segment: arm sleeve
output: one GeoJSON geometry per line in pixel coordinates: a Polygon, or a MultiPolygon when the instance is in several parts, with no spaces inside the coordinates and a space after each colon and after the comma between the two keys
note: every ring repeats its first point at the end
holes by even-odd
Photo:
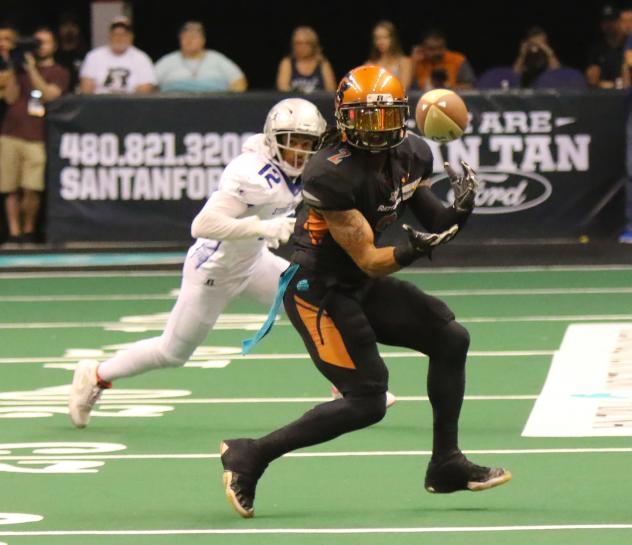
{"type": "MultiPolygon", "coordinates": [[[[411,198],[407,201],[411,210],[419,222],[430,232],[442,232],[457,223],[461,228],[465,223],[469,214],[456,211],[453,206],[445,207],[441,201],[434,194],[429,187],[421,184],[415,191],[411,198]]],[[[433,158],[431,149],[425,141],[411,132],[408,136],[408,143],[411,147],[413,158],[411,169],[411,178],[416,179],[426,180],[431,176],[433,167],[433,158]]]]}
{"type": "Polygon", "coordinates": [[[461,228],[465,223],[470,214],[463,212],[458,212],[451,206],[446,208],[441,202],[432,192],[429,187],[422,187],[416,190],[410,201],[410,207],[418,221],[430,232],[440,232],[445,230],[456,224],[461,228]]]}
{"type": "Polygon", "coordinates": [[[244,218],[236,218],[247,210],[247,205],[237,198],[223,191],[219,190],[213,193],[203,208],[193,221],[191,228],[191,233],[194,238],[205,238],[217,240],[225,240],[249,238],[261,236],[261,220],[256,216],[251,216],[244,218]]]}

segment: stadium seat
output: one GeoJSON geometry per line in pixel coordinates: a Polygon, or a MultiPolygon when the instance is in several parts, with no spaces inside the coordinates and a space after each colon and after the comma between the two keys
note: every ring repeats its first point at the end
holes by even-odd
{"type": "Polygon", "coordinates": [[[475,86],[480,89],[491,89],[511,87],[512,88],[520,86],[520,78],[518,74],[514,72],[510,66],[498,66],[487,70],[477,78],[475,86]]]}
{"type": "Polygon", "coordinates": [[[540,75],[534,83],[534,88],[570,88],[581,89],[586,88],[587,84],[583,73],[576,69],[568,67],[562,67],[560,68],[546,71],[540,75]]]}

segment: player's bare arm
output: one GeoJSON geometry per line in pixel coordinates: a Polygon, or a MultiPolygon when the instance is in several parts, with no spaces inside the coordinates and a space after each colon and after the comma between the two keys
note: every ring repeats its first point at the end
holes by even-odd
{"type": "Polygon", "coordinates": [[[374,244],[374,234],[368,222],[357,209],[343,211],[320,211],[327,224],[333,238],[349,255],[360,268],[369,276],[375,278],[385,276],[402,268],[395,260],[394,253],[395,247],[377,248],[374,244]]]}
{"type": "Polygon", "coordinates": [[[453,238],[459,229],[458,225],[453,225],[439,233],[426,233],[416,230],[408,225],[402,226],[407,234],[407,239],[396,246],[379,248],[374,245],[374,233],[364,216],[356,209],[345,211],[321,211],[333,238],[349,255],[363,272],[373,278],[379,278],[397,271],[413,262],[417,258],[430,255],[434,247],[447,242],[453,238]]]}

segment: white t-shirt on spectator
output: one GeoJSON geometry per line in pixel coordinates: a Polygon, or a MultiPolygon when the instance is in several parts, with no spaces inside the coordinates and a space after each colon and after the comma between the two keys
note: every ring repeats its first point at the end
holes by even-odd
{"type": "Polygon", "coordinates": [[[91,50],[87,55],[80,70],[80,77],[93,79],[96,83],[95,93],[99,94],[112,93],[134,93],[138,85],[149,84],[156,85],[156,78],[152,62],[148,55],[133,46],[129,47],[123,54],[118,55],[113,53],[107,45],[91,50]]]}

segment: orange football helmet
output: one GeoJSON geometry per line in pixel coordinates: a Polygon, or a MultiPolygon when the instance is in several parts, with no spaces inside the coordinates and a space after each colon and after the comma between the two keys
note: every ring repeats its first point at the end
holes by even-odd
{"type": "Polygon", "coordinates": [[[372,151],[380,151],[392,148],[400,144],[406,136],[406,120],[409,112],[407,96],[399,79],[385,68],[374,65],[364,65],[353,69],[343,77],[337,89],[335,101],[335,114],[338,127],[342,134],[343,140],[355,147],[372,151]]]}

